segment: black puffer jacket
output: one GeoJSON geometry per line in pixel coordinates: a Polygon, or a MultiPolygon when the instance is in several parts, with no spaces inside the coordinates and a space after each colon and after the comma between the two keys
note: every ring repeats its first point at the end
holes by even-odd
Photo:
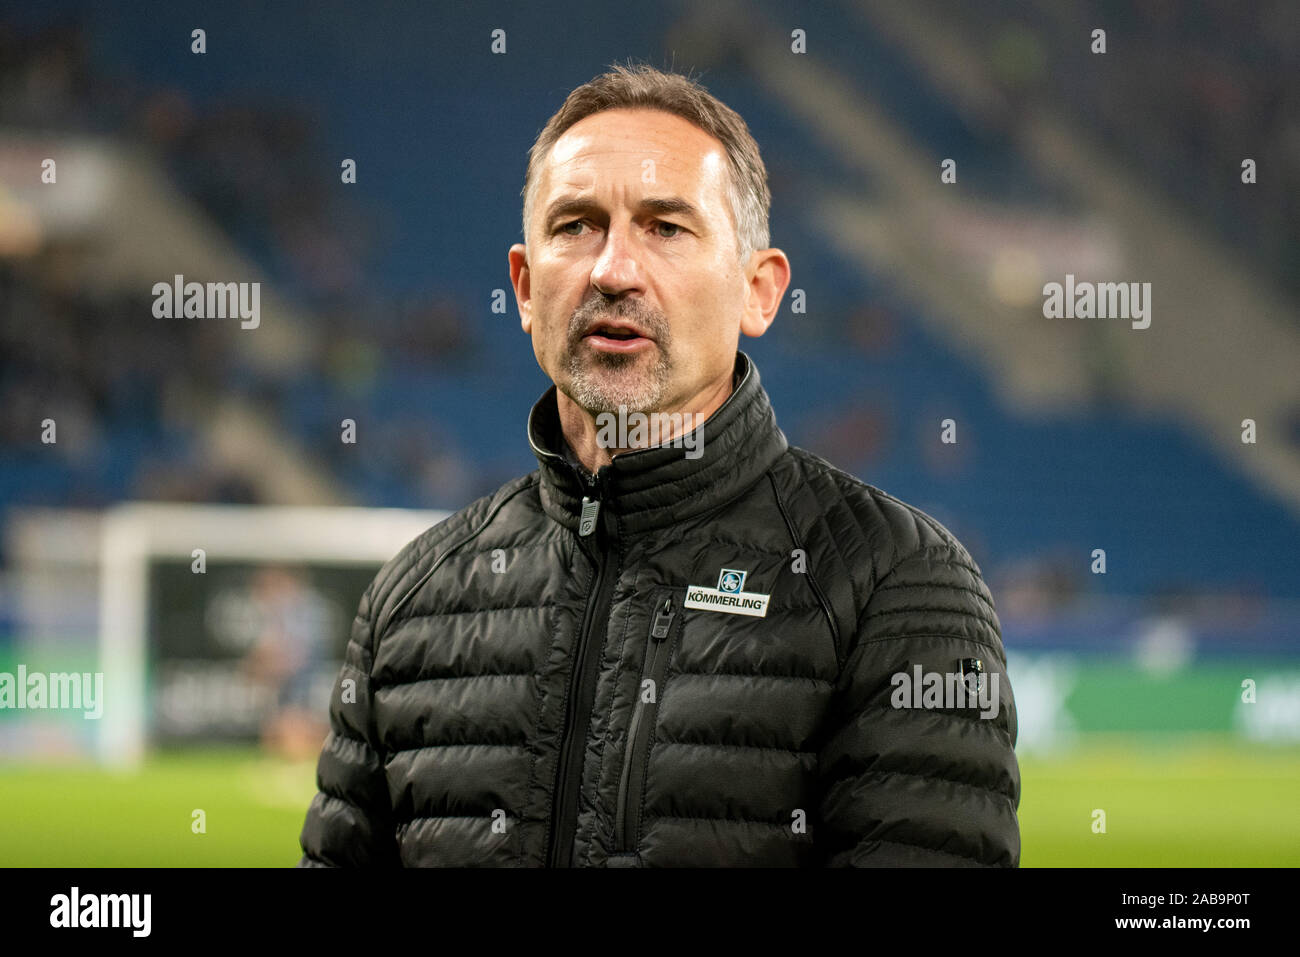
{"type": "Polygon", "coordinates": [[[975,562],[945,528],[923,513],[786,443],[751,360],[737,353],[737,389],[703,425],[702,457],[668,445],[621,454],[591,480],[565,459],[553,386],[532,410],[528,432],[541,468],[454,514],[409,544],[381,570],[363,597],[330,709],[332,729],[318,762],[318,787],[301,834],[302,866],[626,866],[1019,865],[1017,722],[994,605],[975,562]],[[895,675],[979,673],[970,684],[1000,682],[999,708],[917,706],[895,675]],[[584,496],[589,500],[590,534],[580,528],[584,496]]]}

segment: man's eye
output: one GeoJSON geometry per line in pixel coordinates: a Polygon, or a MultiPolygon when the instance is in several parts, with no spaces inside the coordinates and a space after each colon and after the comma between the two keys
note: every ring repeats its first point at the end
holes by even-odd
{"type": "Polygon", "coordinates": [[[583,225],[583,220],[575,220],[563,224],[555,231],[568,235],[575,236],[581,234],[577,232],[569,232],[570,227],[583,225]]]}
{"type": "Polygon", "coordinates": [[[666,227],[674,232],[669,235],[664,235],[661,233],[662,238],[674,238],[681,233],[682,228],[679,224],[661,221],[657,223],[656,229],[660,229],[666,227]]]}

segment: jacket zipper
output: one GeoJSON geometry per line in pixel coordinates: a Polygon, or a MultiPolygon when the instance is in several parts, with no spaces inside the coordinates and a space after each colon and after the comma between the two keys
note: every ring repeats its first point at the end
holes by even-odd
{"type": "Polygon", "coordinates": [[[577,645],[567,700],[566,715],[555,782],[547,862],[548,867],[572,867],[572,847],[577,825],[577,804],[581,781],[582,762],[599,669],[599,656],[604,645],[616,576],[611,566],[615,542],[614,522],[608,511],[601,508],[606,488],[604,467],[593,479],[582,476],[595,496],[584,496],[578,533],[580,539],[594,539],[597,545],[589,554],[596,566],[596,579],[592,596],[587,605],[582,628],[577,645]]]}
{"type": "Polygon", "coordinates": [[[681,616],[681,609],[670,591],[656,596],[652,606],[651,625],[647,642],[645,663],[637,689],[636,702],[629,729],[619,787],[614,838],[614,853],[634,852],[638,842],[641,804],[647,758],[646,752],[656,723],[657,705],[662,699],[667,663],[671,655],[673,626],[681,616]],[[644,682],[648,679],[652,681],[654,703],[644,701],[644,682]]]}

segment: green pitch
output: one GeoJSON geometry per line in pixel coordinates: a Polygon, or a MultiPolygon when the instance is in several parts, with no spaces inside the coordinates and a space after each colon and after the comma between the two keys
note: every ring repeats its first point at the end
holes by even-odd
{"type": "MultiPolygon", "coordinates": [[[[1220,742],[1174,748],[1092,742],[1056,760],[1020,756],[1023,791],[1020,813],[1023,866],[1300,866],[1300,815],[1295,814],[1300,785],[1300,748],[1261,748],[1220,742]],[[1094,833],[1095,810],[1105,811],[1105,833],[1094,833]]],[[[183,751],[154,756],[139,774],[119,774],[84,766],[58,768],[0,765],[0,866],[292,866],[300,855],[297,840],[314,789],[314,761],[291,765],[266,759],[255,751],[183,751]],[[204,811],[206,833],[193,832],[194,810],[204,811]]]]}
{"type": "Polygon", "coordinates": [[[1201,743],[1178,746],[1093,743],[1051,761],[1021,758],[1022,782],[1021,808],[1022,866],[1072,867],[1297,866],[1300,862],[1300,748],[1253,746],[1209,737],[1201,743]],[[1105,833],[1093,833],[1095,810],[1105,811],[1105,833]]]}

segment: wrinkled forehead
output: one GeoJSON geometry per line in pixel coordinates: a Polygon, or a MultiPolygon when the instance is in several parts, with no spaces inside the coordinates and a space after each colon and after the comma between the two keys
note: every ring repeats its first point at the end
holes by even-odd
{"type": "Polygon", "coordinates": [[[594,114],[573,125],[554,144],[541,171],[537,195],[543,206],[554,193],[575,191],[599,191],[603,188],[631,189],[635,192],[670,189],[704,208],[720,207],[725,190],[727,170],[725,149],[717,139],[682,118],[654,109],[616,109],[594,114]]]}

